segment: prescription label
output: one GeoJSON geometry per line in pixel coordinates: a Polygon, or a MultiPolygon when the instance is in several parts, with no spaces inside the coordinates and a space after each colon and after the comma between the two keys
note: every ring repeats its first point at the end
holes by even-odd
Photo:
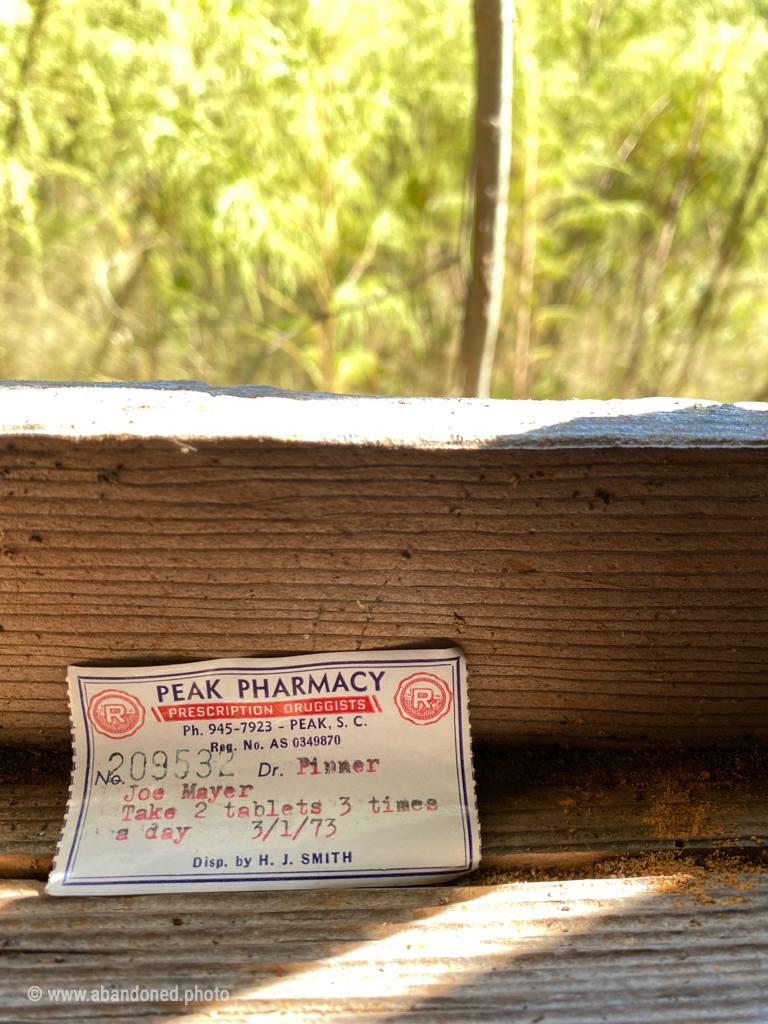
{"type": "Polygon", "coordinates": [[[52,895],[74,895],[424,884],[449,880],[478,867],[480,844],[472,769],[465,662],[460,649],[356,652],[269,659],[227,659],[181,665],[123,669],[70,667],[68,681],[74,745],[72,785],[64,829],[46,890],[52,895]]]}

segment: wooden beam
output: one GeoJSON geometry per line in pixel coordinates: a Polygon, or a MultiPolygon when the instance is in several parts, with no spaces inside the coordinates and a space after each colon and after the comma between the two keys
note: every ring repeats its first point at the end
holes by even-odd
{"type": "Polygon", "coordinates": [[[274,893],[237,893],[58,899],[42,896],[39,882],[0,882],[0,1022],[87,1021],[230,1021],[333,1022],[424,1021],[584,1024],[606,1019],[616,1024],[696,1024],[762,1020],[768,994],[768,882],[764,876],[712,877],[693,891],[677,878],[613,879],[490,886],[274,893]],[[158,990],[176,985],[181,989],[175,1002],[129,1002],[133,987],[158,990]],[[89,1001],[57,1003],[48,996],[51,989],[85,990],[89,1001]],[[91,1002],[91,993],[103,987],[128,993],[123,1001],[91,1002]],[[27,996],[31,986],[41,986],[43,998],[35,1004],[27,996]],[[226,1002],[212,1000],[214,987],[228,991],[226,1002]]]}
{"type": "Polygon", "coordinates": [[[180,450],[183,440],[205,439],[270,441],[415,450],[597,448],[602,447],[703,448],[768,447],[768,403],[724,403],[676,398],[624,400],[519,401],[365,396],[295,393],[262,386],[218,388],[196,382],[174,382],[95,384],[52,382],[0,382],[0,436],[118,439],[162,438],[180,450]]]}
{"type": "Polygon", "coordinates": [[[461,645],[467,654],[473,732],[480,741],[601,744],[748,743],[768,737],[768,677],[765,663],[768,611],[768,454],[762,450],[659,451],[654,450],[413,452],[224,441],[198,442],[188,455],[166,440],[80,441],[28,437],[0,445],[0,744],[66,745],[70,736],[64,679],[67,664],[136,664],[341,650],[461,645]]]}
{"type": "Polygon", "coordinates": [[[461,645],[467,654],[473,731],[479,741],[597,745],[740,743],[768,740],[768,533],[768,409],[666,400],[624,403],[530,403],[280,395],[272,389],[218,389],[182,384],[172,391],[154,387],[4,386],[0,392],[0,744],[65,745],[70,741],[64,679],[67,664],[133,664],[360,649],[461,645]]]}

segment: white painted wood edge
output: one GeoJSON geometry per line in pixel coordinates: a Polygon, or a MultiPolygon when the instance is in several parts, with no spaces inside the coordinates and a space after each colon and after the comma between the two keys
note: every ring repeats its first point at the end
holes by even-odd
{"type": "Polygon", "coordinates": [[[652,398],[633,400],[510,401],[477,399],[356,396],[288,392],[269,387],[247,386],[225,389],[187,381],[140,383],[0,382],[0,437],[107,438],[164,438],[179,442],[209,439],[240,439],[421,449],[483,449],[641,447],[668,448],[731,448],[768,446],[768,403],[737,403],[733,405],[680,398],[652,398]]]}

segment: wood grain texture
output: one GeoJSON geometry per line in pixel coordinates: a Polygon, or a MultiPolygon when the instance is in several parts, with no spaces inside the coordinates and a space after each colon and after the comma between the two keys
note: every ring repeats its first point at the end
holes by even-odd
{"type": "Polygon", "coordinates": [[[752,1024],[764,1020],[768,989],[768,880],[759,876],[709,884],[704,902],[678,892],[668,879],[612,879],[484,887],[178,895],[57,899],[41,895],[39,882],[0,882],[0,1022],[91,1021],[281,1022],[288,1024],[363,1022],[554,1024],[752,1024]],[[185,990],[226,988],[227,1002],[128,1002],[133,986],[159,989],[176,985],[182,1001],[185,990]],[[85,989],[88,995],[102,986],[129,994],[122,1002],[53,1003],[49,989],[85,989]],[[31,1004],[26,991],[37,984],[44,998],[31,1004]]]}
{"type": "Polygon", "coordinates": [[[0,444],[0,744],[67,745],[69,734],[64,678],[67,664],[138,664],[340,650],[461,645],[467,654],[473,733],[480,740],[598,744],[744,743],[768,738],[768,451],[754,450],[401,451],[237,441],[201,442],[185,453],[168,439],[85,441],[26,438],[0,444]]]}

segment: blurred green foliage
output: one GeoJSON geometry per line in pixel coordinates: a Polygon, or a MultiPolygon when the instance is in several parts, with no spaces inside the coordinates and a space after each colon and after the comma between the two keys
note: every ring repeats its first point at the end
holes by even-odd
{"type": "MultiPolygon", "coordinates": [[[[34,0],[0,0],[0,377],[112,380],[196,377],[214,384],[267,383],[298,389],[419,394],[451,394],[462,324],[469,237],[474,58],[469,0],[34,0]]],[[[492,394],[511,398],[520,303],[529,303],[531,329],[525,395],[538,398],[634,396],[670,392],[728,400],[768,397],[768,160],[768,4],[742,0],[519,0],[512,181],[504,310],[492,394]],[[534,247],[532,288],[519,286],[524,237],[534,247]]]]}

